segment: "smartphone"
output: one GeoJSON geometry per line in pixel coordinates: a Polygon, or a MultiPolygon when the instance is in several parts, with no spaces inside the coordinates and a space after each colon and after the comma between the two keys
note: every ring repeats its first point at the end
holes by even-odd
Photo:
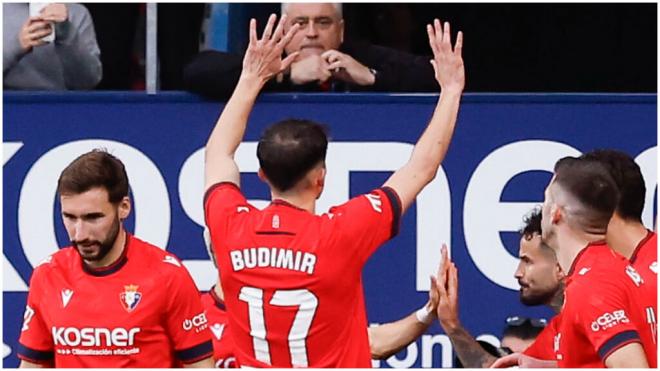
{"type": "MultiPolygon", "coordinates": [[[[29,15],[30,17],[39,16],[42,9],[51,3],[29,3],[29,15]]],[[[42,38],[43,41],[49,43],[54,41],[55,39],[55,30],[54,23],[50,22],[51,27],[52,31],[50,34],[42,38]]]]}

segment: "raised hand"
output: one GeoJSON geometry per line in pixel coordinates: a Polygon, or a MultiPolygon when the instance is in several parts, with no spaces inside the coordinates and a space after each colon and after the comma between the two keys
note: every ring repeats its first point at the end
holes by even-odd
{"type": "Polygon", "coordinates": [[[442,261],[437,273],[436,282],[436,286],[438,290],[439,298],[437,309],[437,313],[438,319],[445,330],[453,329],[455,327],[459,326],[460,322],[458,314],[458,283],[456,266],[451,261],[448,256],[447,246],[443,244],[441,251],[442,261]]]}
{"type": "Polygon", "coordinates": [[[465,84],[465,74],[462,56],[463,34],[459,30],[454,48],[452,48],[449,22],[445,22],[443,28],[440,21],[435,18],[433,26],[427,24],[427,30],[429,41],[435,59],[431,60],[435,73],[436,79],[440,85],[442,91],[462,92],[465,84]]]}
{"type": "Polygon", "coordinates": [[[273,30],[277,16],[271,13],[261,39],[257,39],[256,22],[255,18],[250,20],[249,37],[249,44],[243,62],[243,66],[241,78],[249,77],[259,79],[263,84],[272,77],[288,67],[296,57],[298,52],[292,53],[282,60],[282,55],[284,47],[291,39],[298,29],[300,25],[296,24],[289,28],[288,32],[284,34],[284,26],[286,19],[286,15],[282,16],[274,31],[273,30]]]}

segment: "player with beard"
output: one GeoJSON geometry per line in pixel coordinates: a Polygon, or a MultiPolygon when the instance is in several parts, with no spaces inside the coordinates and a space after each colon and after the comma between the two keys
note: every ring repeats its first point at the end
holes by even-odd
{"type": "MultiPolygon", "coordinates": [[[[645,183],[639,167],[630,156],[623,152],[614,150],[595,150],[582,155],[582,159],[597,161],[606,166],[615,182],[620,193],[619,200],[615,211],[607,227],[606,239],[609,246],[628,260],[645,282],[641,287],[647,292],[641,296],[645,305],[642,309],[646,315],[647,322],[651,329],[651,333],[657,343],[657,274],[654,269],[657,265],[657,235],[642,224],[641,219],[646,191],[645,183]]],[[[556,323],[551,323],[537,339],[533,345],[524,352],[525,355],[547,360],[555,360],[554,352],[547,353],[552,350],[555,327],[556,323]],[[544,342],[540,340],[544,337],[550,340],[544,342]]],[[[515,354],[499,361],[497,365],[504,366],[518,365],[524,367],[526,362],[519,360],[515,354]]],[[[647,352],[648,361],[651,365],[657,362],[657,351],[647,352]]]]}
{"type": "MultiPolygon", "coordinates": [[[[519,255],[519,264],[514,274],[520,286],[520,301],[524,304],[529,306],[546,305],[552,308],[555,312],[559,312],[563,303],[563,282],[564,274],[557,262],[554,252],[541,242],[541,210],[533,210],[524,220],[524,225],[521,232],[519,255]]],[[[439,321],[444,331],[448,335],[461,362],[467,368],[477,368],[490,367],[498,358],[485,351],[482,347],[461,324],[458,315],[458,289],[457,270],[443,252],[444,265],[449,266],[446,275],[438,273],[436,286],[439,290],[440,300],[437,311],[439,321]]]]}
{"type": "Polygon", "coordinates": [[[176,257],[133,236],[124,229],[123,222],[130,214],[129,184],[124,164],[106,151],[94,150],[79,157],[64,169],[58,181],[63,223],[72,244],[48,257],[33,271],[19,343],[20,367],[129,368],[166,368],[181,364],[188,367],[212,367],[211,357],[212,345],[206,319],[196,286],[187,270],[176,257]]]}

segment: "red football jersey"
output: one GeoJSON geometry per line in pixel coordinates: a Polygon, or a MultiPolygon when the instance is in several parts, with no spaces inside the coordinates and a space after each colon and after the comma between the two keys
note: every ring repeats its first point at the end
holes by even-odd
{"type": "Polygon", "coordinates": [[[524,350],[524,354],[537,359],[546,360],[556,360],[555,350],[555,339],[560,321],[561,313],[554,316],[551,320],[530,346],[524,350]]]}
{"type": "Polygon", "coordinates": [[[554,343],[559,368],[572,368],[583,367],[598,368],[605,367],[604,360],[613,352],[623,346],[632,342],[640,342],[647,353],[654,345],[645,334],[645,314],[638,303],[642,282],[634,270],[625,259],[612,250],[604,243],[594,243],[589,245],[579,253],[566,277],[565,302],[554,343]]]}
{"type": "Polygon", "coordinates": [[[213,344],[213,355],[214,363],[216,368],[234,368],[238,367],[234,354],[234,345],[231,338],[225,304],[223,300],[219,298],[215,291],[215,286],[212,289],[202,295],[202,299],[212,336],[213,344]]]}
{"type": "Polygon", "coordinates": [[[310,367],[371,367],[371,361],[361,275],[361,271],[368,258],[379,246],[397,233],[401,209],[399,198],[392,189],[384,188],[356,197],[320,216],[315,215],[280,200],[275,200],[262,211],[249,205],[237,186],[231,183],[221,183],[209,189],[205,197],[205,214],[219,266],[238,362],[242,366],[310,367]]]}
{"type": "MultiPolygon", "coordinates": [[[[657,343],[657,249],[657,234],[649,230],[647,235],[638,245],[630,259],[630,263],[640,275],[644,283],[642,286],[642,294],[640,298],[640,302],[644,309],[646,323],[647,329],[646,333],[649,333],[655,346],[657,343]]],[[[650,366],[657,364],[657,349],[654,345],[653,352],[647,352],[650,366]]]]}
{"type": "Polygon", "coordinates": [[[67,247],[51,255],[35,269],[32,275],[18,352],[19,358],[34,363],[54,363],[54,367],[79,368],[135,368],[139,367],[166,368],[174,366],[176,361],[191,363],[210,357],[212,353],[212,343],[199,293],[189,273],[176,257],[127,233],[125,249],[117,262],[101,269],[93,269],[85,265],[74,247],[67,247]]]}

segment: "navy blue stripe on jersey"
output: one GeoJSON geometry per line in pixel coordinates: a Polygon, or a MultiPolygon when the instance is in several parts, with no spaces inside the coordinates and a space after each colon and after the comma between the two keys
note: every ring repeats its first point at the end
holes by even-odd
{"type": "Polygon", "coordinates": [[[649,230],[647,230],[647,235],[639,242],[629,260],[630,264],[634,264],[635,261],[641,248],[642,247],[646,244],[649,239],[653,237],[653,232],[649,230]]]}
{"type": "Polygon", "coordinates": [[[388,198],[392,208],[392,215],[393,213],[392,222],[392,230],[390,238],[394,237],[399,234],[400,221],[402,210],[401,202],[398,195],[395,190],[389,187],[382,187],[381,189],[385,194],[388,198]]]}
{"type": "Polygon", "coordinates": [[[206,358],[211,357],[213,351],[212,340],[207,341],[193,347],[181,350],[176,350],[176,355],[179,360],[184,363],[193,363],[202,360],[206,358]]]}
{"type": "Polygon", "coordinates": [[[203,206],[205,209],[208,199],[214,190],[219,187],[225,185],[229,185],[235,187],[240,193],[240,189],[239,186],[232,182],[225,181],[223,182],[219,182],[215,184],[214,184],[207,189],[204,195],[203,202],[203,206]]]}
{"type": "Polygon", "coordinates": [[[283,231],[256,231],[255,233],[258,235],[289,235],[294,236],[297,234],[293,232],[283,231]]]}
{"type": "Polygon", "coordinates": [[[226,309],[224,301],[219,297],[215,291],[216,286],[214,285],[209,291],[209,293],[211,297],[214,301],[216,307],[223,311],[226,311],[226,309]]]}
{"type": "Polygon", "coordinates": [[[33,363],[42,363],[52,361],[54,358],[54,351],[41,351],[32,349],[23,345],[23,344],[19,343],[18,346],[17,353],[19,357],[33,363]]]}
{"type": "Polygon", "coordinates": [[[612,353],[623,346],[633,342],[641,342],[638,332],[634,330],[629,330],[620,333],[614,336],[602,345],[598,352],[599,355],[603,361],[612,353]]]}

